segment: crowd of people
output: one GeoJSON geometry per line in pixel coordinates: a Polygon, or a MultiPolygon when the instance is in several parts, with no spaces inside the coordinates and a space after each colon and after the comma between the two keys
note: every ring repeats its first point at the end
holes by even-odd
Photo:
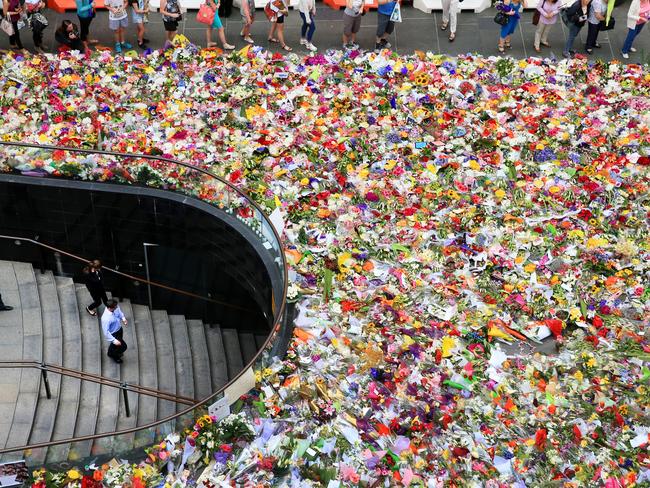
{"type": "MultiPolygon", "coordinates": [[[[614,29],[614,19],[607,18],[607,0],[577,0],[568,7],[563,7],[561,0],[539,0],[533,19],[535,25],[534,50],[540,54],[542,47],[550,47],[547,35],[560,17],[569,30],[562,54],[569,59],[575,55],[574,43],[585,24],[588,30],[585,48],[587,55],[602,46],[598,42],[599,31],[614,29]]],[[[36,52],[43,52],[43,30],[49,25],[44,12],[46,5],[43,0],[3,0],[3,29],[9,37],[11,49],[23,49],[20,34],[21,27],[28,24],[32,30],[36,52]]],[[[113,33],[116,53],[133,47],[125,38],[129,23],[128,9],[131,8],[131,22],[135,25],[138,47],[146,49],[149,41],[145,36],[145,27],[150,11],[149,0],[104,0],[108,13],[109,28],[113,33]]],[[[90,26],[95,16],[95,0],[76,0],[78,25],[65,19],[56,30],[55,38],[61,50],[90,50],[89,45],[98,42],[89,38],[90,26]]],[[[498,50],[501,54],[512,47],[511,37],[518,27],[522,14],[522,0],[504,0],[497,3],[495,21],[500,27],[498,50]]],[[[634,41],[650,18],[650,0],[631,0],[626,21],[627,35],[621,50],[622,57],[628,60],[630,52],[635,52],[634,41]]],[[[391,47],[389,39],[397,22],[401,21],[399,2],[395,0],[378,0],[375,50],[391,47]]],[[[212,39],[212,33],[215,29],[223,49],[232,50],[235,46],[227,42],[224,28],[219,16],[220,0],[205,0],[196,19],[206,25],[206,47],[218,46],[212,39]]],[[[343,49],[358,48],[356,37],[361,25],[361,18],[369,9],[364,0],[347,0],[343,13],[343,49]]],[[[286,51],[293,51],[284,39],[284,22],[289,13],[288,0],[270,0],[264,11],[270,23],[268,42],[278,44],[286,51]]],[[[316,15],[315,0],[300,0],[297,9],[302,20],[300,44],[313,52],[318,51],[312,40],[316,29],[316,15]]],[[[167,41],[172,43],[184,14],[180,0],[161,0],[160,8],[167,41]]],[[[453,42],[456,36],[459,0],[442,0],[442,31],[449,29],[448,41],[453,42]]],[[[255,19],[255,0],[243,0],[240,9],[242,24],[240,35],[245,42],[252,44],[251,27],[255,19]]]]}

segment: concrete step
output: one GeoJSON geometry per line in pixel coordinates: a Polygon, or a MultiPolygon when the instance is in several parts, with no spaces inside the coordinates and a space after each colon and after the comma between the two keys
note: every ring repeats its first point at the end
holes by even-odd
{"type": "MultiPolygon", "coordinates": [[[[37,271],[35,273],[41,307],[44,334],[43,351],[43,359],[47,364],[63,365],[63,338],[61,314],[55,281],[51,270],[44,273],[37,271]]],[[[29,444],[46,442],[52,439],[55,420],[60,398],[61,375],[50,373],[48,377],[52,398],[48,400],[46,394],[45,385],[41,384],[41,390],[35,413],[34,422],[29,440],[29,444]]],[[[30,456],[30,463],[34,465],[42,465],[46,462],[47,448],[33,450],[30,456]]]]}
{"type": "MultiPolygon", "coordinates": [[[[138,344],[142,346],[137,349],[139,360],[139,385],[158,389],[157,354],[155,346],[155,340],[152,321],[150,311],[147,306],[133,304],[134,320],[133,326],[136,332],[138,344]]],[[[157,419],[157,398],[146,395],[140,395],[137,416],[137,425],[143,425],[152,422],[157,419]]],[[[153,432],[138,432],[135,438],[135,447],[147,445],[154,441],[153,432]]]]}
{"type": "Polygon", "coordinates": [[[239,341],[238,333],[236,329],[221,329],[227,363],[228,374],[230,379],[234,378],[243,368],[244,364],[239,341]]]}
{"type": "MultiPolygon", "coordinates": [[[[169,318],[174,348],[175,371],[176,379],[176,390],[178,395],[195,398],[194,382],[188,380],[194,377],[191,349],[186,321],[184,316],[176,315],[169,315],[169,318]]],[[[188,407],[177,403],[176,410],[181,411],[188,407]]]]}
{"type": "MultiPolygon", "coordinates": [[[[31,264],[15,262],[13,267],[18,287],[22,317],[23,340],[22,349],[22,355],[24,360],[42,361],[43,329],[40,302],[34,271],[31,264]]],[[[5,447],[12,447],[26,445],[30,436],[39,395],[40,379],[40,373],[37,369],[29,368],[23,368],[20,373],[20,379],[18,387],[18,395],[14,414],[5,447]]]]}
{"type": "MultiPolygon", "coordinates": [[[[120,365],[121,371],[121,380],[129,384],[139,384],[140,378],[140,364],[138,348],[137,334],[135,328],[135,319],[133,310],[130,301],[122,301],[119,306],[127,319],[127,325],[124,329],[124,338],[128,347],[123,359],[123,363],[120,365]]],[[[129,391],[128,396],[131,416],[127,417],[124,402],[122,396],[120,398],[119,412],[117,422],[117,430],[121,430],[134,427],[137,425],[140,395],[129,391]]],[[[120,447],[124,444],[132,445],[136,435],[132,433],[120,436],[120,447]]]]}
{"type": "MultiPolygon", "coordinates": [[[[121,401],[121,393],[120,389],[107,385],[100,385],[100,389],[99,408],[97,416],[97,421],[94,434],[97,434],[116,431],[118,414],[121,401]]],[[[101,375],[107,378],[120,380],[121,376],[121,365],[117,363],[107,355],[109,344],[105,339],[102,331],[101,322],[101,317],[106,309],[103,305],[97,308],[98,317],[95,321],[95,334],[99,337],[101,358],[99,362],[101,363],[101,375]]],[[[112,438],[105,437],[93,441],[93,445],[92,450],[93,454],[103,454],[111,451],[112,438]]],[[[91,299],[87,290],[83,287],[77,286],[78,305],[80,309],[79,314],[89,316],[85,308],[91,299]]]]}
{"type": "MultiPolygon", "coordinates": [[[[0,357],[6,360],[21,360],[23,349],[22,316],[20,305],[20,297],[17,279],[12,262],[0,261],[0,292],[5,305],[14,306],[13,310],[0,312],[0,353],[0,357]]],[[[5,448],[9,435],[18,397],[21,374],[21,369],[3,369],[1,372],[2,376],[0,380],[0,446],[5,448]]]]}
{"type": "MultiPolygon", "coordinates": [[[[98,334],[98,317],[93,317],[86,312],[85,308],[92,300],[86,289],[79,287],[73,293],[76,299],[76,312],[80,319],[82,352],[81,369],[85,372],[99,375],[102,371],[102,356],[106,354],[108,346],[105,342],[102,335],[98,334]]],[[[100,400],[101,385],[97,383],[86,380],[82,381],[79,405],[77,416],[77,421],[74,433],[75,437],[91,435],[96,431],[100,400]]],[[[84,441],[72,443],[70,456],[77,459],[86,457],[90,455],[93,441],[84,441]]]]}
{"type": "MultiPolygon", "coordinates": [[[[62,366],[73,369],[81,369],[83,345],[81,339],[81,327],[73,281],[69,278],[54,277],[59,304],[63,345],[62,352],[62,366]]],[[[62,375],[60,382],[60,390],[59,401],[52,436],[53,441],[74,437],[76,420],[81,392],[81,380],[62,375]]],[[[69,452],[69,444],[49,447],[46,457],[46,463],[55,463],[67,461],[69,452]]]]}
{"type": "Polygon", "coordinates": [[[254,357],[257,352],[257,346],[255,340],[254,334],[250,333],[239,333],[239,339],[244,365],[249,364],[254,357]]]}
{"type": "Polygon", "coordinates": [[[212,382],[212,391],[217,391],[228,382],[228,373],[222,335],[221,330],[219,326],[213,326],[205,325],[205,332],[210,360],[210,366],[212,382]]]}
{"type": "Polygon", "coordinates": [[[195,397],[198,399],[203,399],[209,396],[212,392],[212,382],[210,374],[210,361],[203,322],[199,320],[186,320],[187,324],[192,354],[192,360],[194,375],[194,385],[195,397]]]}
{"type": "MultiPolygon", "coordinates": [[[[166,312],[161,310],[151,311],[155,341],[159,390],[175,394],[177,393],[176,382],[175,361],[174,346],[169,318],[166,312]]],[[[165,418],[176,413],[176,403],[165,400],[158,399],[157,403],[158,419],[165,418]]]]}

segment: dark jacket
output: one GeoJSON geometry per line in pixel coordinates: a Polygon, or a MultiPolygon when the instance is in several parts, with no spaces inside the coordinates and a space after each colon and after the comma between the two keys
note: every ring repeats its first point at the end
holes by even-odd
{"type": "Polygon", "coordinates": [[[580,18],[583,14],[582,13],[582,9],[581,0],[576,0],[567,10],[567,16],[570,22],[574,24],[579,27],[583,27],[586,22],[590,12],[592,8],[592,4],[590,0],[587,9],[587,13],[584,17],[584,20],[580,20],[580,18]]]}
{"type": "Polygon", "coordinates": [[[60,44],[66,46],[72,50],[76,50],[83,51],[83,44],[79,36],[78,32],[74,31],[77,37],[73,39],[71,39],[68,32],[62,32],[61,30],[57,29],[55,36],[56,41],[60,44]]]}
{"type": "Polygon", "coordinates": [[[87,271],[84,270],[84,275],[87,288],[91,294],[100,294],[104,292],[103,276],[101,270],[87,271]]]}

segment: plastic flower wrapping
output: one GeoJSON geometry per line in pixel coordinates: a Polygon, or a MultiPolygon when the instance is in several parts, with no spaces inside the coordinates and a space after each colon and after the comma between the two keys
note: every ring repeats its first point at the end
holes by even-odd
{"type": "MultiPolygon", "coordinates": [[[[257,388],[242,398],[243,416],[231,421],[238,435],[225,436],[204,417],[187,440],[192,461],[208,467],[192,482],[204,486],[424,486],[428,487],[649,486],[650,346],[646,329],[650,315],[650,198],[650,72],[647,67],[602,62],[443,56],[331,51],[308,57],[282,56],[251,47],[229,56],[189,46],[132,58],[113,58],[105,51],[87,60],[75,55],[1,59],[2,139],[169,156],[210,169],[243,189],[269,213],[278,209],[284,221],[283,243],[290,268],[290,297],[297,307],[294,337],[286,356],[257,372],[257,388]]],[[[42,172],[102,180],[110,169],[90,156],[69,155],[15,158],[3,147],[2,165],[6,171],[42,172]]],[[[128,183],[161,182],[173,188],[201,185],[185,174],[152,164],[137,162],[119,169],[128,183]]],[[[153,446],[150,456],[160,460],[161,448],[153,446]]]]}

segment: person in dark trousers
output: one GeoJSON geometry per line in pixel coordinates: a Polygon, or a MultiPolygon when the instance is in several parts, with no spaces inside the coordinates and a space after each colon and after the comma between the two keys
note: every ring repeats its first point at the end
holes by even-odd
{"type": "Polygon", "coordinates": [[[1,294],[0,295],[0,311],[8,311],[13,310],[13,307],[5,305],[3,302],[1,294]]]}
{"type": "Polygon", "coordinates": [[[108,350],[107,355],[117,363],[122,363],[122,356],[127,349],[127,345],[124,341],[123,336],[123,326],[127,326],[127,320],[120,308],[119,308],[117,300],[111,299],[108,302],[101,318],[102,331],[105,338],[110,344],[108,350]]]}
{"type": "Polygon", "coordinates": [[[96,309],[102,302],[107,306],[108,299],[105,290],[103,281],[102,264],[100,260],[92,260],[88,264],[83,270],[86,286],[93,300],[93,302],[85,308],[89,314],[93,316],[97,315],[96,309]]]}

